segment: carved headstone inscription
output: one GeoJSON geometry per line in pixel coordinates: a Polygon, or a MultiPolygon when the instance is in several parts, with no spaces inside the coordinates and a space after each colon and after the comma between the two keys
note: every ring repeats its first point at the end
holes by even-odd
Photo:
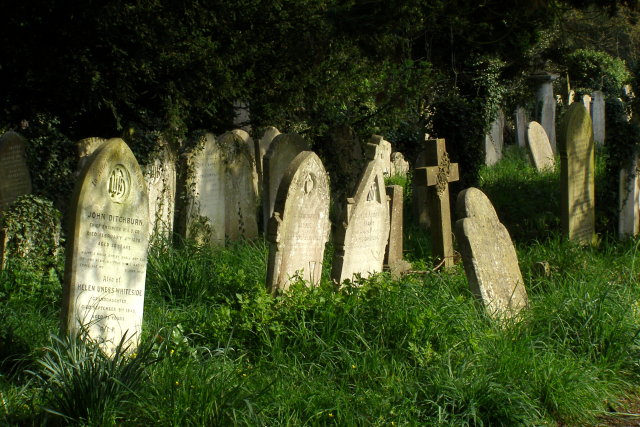
{"type": "Polygon", "coordinates": [[[249,145],[243,135],[244,131],[235,131],[225,133],[219,137],[219,144],[224,151],[226,157],[224,183],[225,181],[224,197],[225,237],[232,242],[243,238],[253,239],[258,236],[257,217],[258,202],[257,193],[257,176],[255,172],[255,163],[251,154],[253,147],[249,145]]]}
{"type": "Polygon", "coordinates": [[[72,228],[67,242],[64,297],[62,314],[65,330],[71,334],[86,333],[87,337],[101,343],[107,351],[112,351],[126,334],[126,340],[135,347],[139,339],[142,326],[149,231],[148,200],[143,174],[131,150],[121,139],[111,139],[101,146],[90,159],[76,185],[70,210],[72,228]]]}
{"type": "Polygon", "coordinates": [[[485,164],[489,166],[493,165],[502,159],[502,153],[504,142],[504,132],[505,120],[503,112],[500,110],[497,116],[491,125],[490,132],[485,137],[485,164]]]}
{"type": "Polygon", "coordinates": [[[465,272],[472,292],[482,301],[490,314],[498,318],[508,318],[516,314],[527,305],[528,298],[519,266],[516,252],[507,230],[499,220],[492,204],[483,192],[475,188],[469,188],[458,194],[456,209],[460,219],[456,222],[455,231],[462,255],[465,272]]]}
{"type": "Polygon", "coordinates": [[[311,151],[304,151],[296,156],[283,176],[277,194],[274,213],[270,220],[267,236],[270,248],[267,275],[267,287],[273,293],[287,291],[291,278],[298,274],[310,285],[317,285],[321,279],[324,250],[330,232],[329,211],[330,198],[328,177],[319,157],[311,151]]]}
{"type": "Polygon", "coordinates": [[[16,199],[20,196],[32,193],[31,180],[29,171],[26,160],[25,149],[26,144],[24,139],[17,133],[11,131],[0,136],[0,211],[4,210],[16,199]]]}
{"type": "Polygon", "coordinates": [[[175,208],[176,180],[176,172],[175,159],[166,143],[162,142],[160,150],[156,154],[148,165],[144,169],[144,175],[149,197],[149,202],[150,234],[152,238],[169,239],[173,231],[174,212],[175,208]]]}
{"type": "Polygon", "coordinates": [[[555,158],[545,130],[539,123],[532,121],[527,125],[527,139],[531,160],[538,171],[547,170],[553,170],[555,166],[555,158]]]}
{"type": "Polygon", "coordinates": [[[561,219],[563,230],[570,240],[583,244],[591,244],[595,229],[595,199],[594,176],[595,168],[594,145],[591,122],[588,112],[582,103],[573,103],[565,113],[559,134],[559,149],[561,161],[561,219]]]}
{"type": "Polygon", "coordinates": [[[352,281],[357,274],[367,278],[370,274],[382,271],[386,245],[389,234],[389,217],[388,202],[384,183],[383,166],[380,156],[380,151],[385,149],[380,143],[384,140],[381,136],[373,135],[371,142],[367,145],[366,154],[369,162],[362,175],[353,197],[348,199],[342,222],[338,227],[335,239],[335,250],[332,269],[332,278],[335,282],[340,283],[347,279],[352,281]]]}
{"type": "Polygon", "coordinates": [[[278,189],[282,178],[290,164],[296,156],[302,152],[310,149],[310,144],[298,134],[292,133],[290,134],[280,134],[275,137],[271,143],[263,161],[264,170],[262,199],[263,203],[263,224],[267,224],[273,213],[278,189]]]}
{"type": "Polygon", "coordinates": [[[603,91],[594,91],[592,94],[592,104],[591,113],[594,142],[598,145],[603,145],[605,141],[605,99],[603,91]]]}

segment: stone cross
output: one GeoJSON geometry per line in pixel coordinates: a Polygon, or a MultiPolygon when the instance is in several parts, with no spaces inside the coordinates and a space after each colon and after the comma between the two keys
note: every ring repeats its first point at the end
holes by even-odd
{"type": "Polygon", "coordinates": [[[432,241],[434,253],[444,264],[444,268],[453,266],[453,251],[450,208],[448,184],[459,180],[459,169],[457,163],[451,163],[446,148],[444,139],[427,140],[425,150],[427,167],[423,167],[415,169],[416,184],[427,188],[427,200],[431,224],[432,241]]]}

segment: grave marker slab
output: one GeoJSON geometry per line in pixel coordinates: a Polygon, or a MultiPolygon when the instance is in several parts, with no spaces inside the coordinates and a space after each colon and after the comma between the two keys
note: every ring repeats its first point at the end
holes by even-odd
{"type": "Polygon", "coordinates": [[[527,111],[524,107],[519,107],[515,110],[516,136],[516,142],[517,146],[524,148],[526,145],[526,132],[527,124],[529,123],[527,111]]]}
{"type": "Polygon", "coordinates": [[[412,265],[403,259],[403,187],[399,185],[386,186],[386,192],[389,199],[389,208],[390,224],[389,239],[385,254],[384,266],[391,272],[392,277],[397,278],[408,272],[412,265]]]}
{"type": "Polygon", "coordinates": [[[630,162],[630,167],[620,170],[619,183],[619,221],[618,230],[619,238],[622,239],[629,237],[637,236],[640,231],[640,165],[637,153],[630,162]]]}
{"type": "Polygon", "coordinates": [[[542,126],[545,130],[549,139],[553,151],[556,152],[556,131],[555,126],[557,102],[553,92],[553,81],[557,79],[560,75],[543,72],[535,74],[530,77],[539,84],[536,93],[536,113],[535,118],[542,126]]]}
{"type": "Polygon", "coordinates": [[[381,136],[374,135],[365,151],[369,162],[361,177],[353,197],[347,199],[347,205],[343,215],[343,222],[338,227],[335,239],[335,250],[331,275],[334,282],[341,283],[345,280],[352,280],[358,274],[365,278],[374,273],[382,271],[385,252],[389,234],[389,212],[387,196],[385,191],[382,156],[386,149],[381,136]]]}
{"type": "Polygon", "coordinates": [[[148,165],[144,169],[144,175],[149,197],[149,201],[150,235],[152,239],[157,238],[166,240],[170,238],[173,232],[174,213],[175,209],[176,179],[176,168],[175,157],[171,152],[166,142],[162,141],[160,151],[156,154],[148,165]]]}
{"type": "Polygon", "coordinates": [[[588,112],[582,103],[573,103],[568,109],[564,116],[559,135],[559,149],[561,161],[561,219],[563,230],[570,240],[583,244],[591,244],[594,236],[595,226],[595,197],[594,178],[595,168],[594,145],[591,121],[588,112]]]}
{"type": "Polygon", "coordinates": [[[285,291],[289,288],[289,279],[298,273],[310,285],[314,286],[320,283],[325,245],[330,233],[329,208],[330,197],[328,177],[319,157],[311,151],[303,151],[294,158],[281,180],[276,199],[274,214],[270,219],[267,237],[270,246],[267,276],[267,287],[273,293],[285,291]]]}
{"type": "Polygon", "coordinates": [[[543,127],[538,123],[532,120],[527,127],[527,139],[529,150],[531,160],[538,171],[547,170],[553,170],[555,166],[555,158],[552,149],[545,131],[543,127]]]}
{"type": "Polygon", "coordinates": [[[7,209],[10,204],[20,196],[31,193],[32,189],[30,175],[26,160],[26,143],[23,137],[14,132],[10,131],[0,136],[0,211],[7,209]]]}
{"type": "Polygon", "coordinates": [[[70,210],[72,228],[67,241],[63,311],[63,326],[69,334],[87,333],[88,338],[98,341],[110,353],[126,333],[127,342],[136,346],[140,336],[143,314],[148,243],[149,238],[148,197],[142,172],[131,150],[121,139],[111,139],[101,146],[90,159],[76,184],[70,210]]]}
{"type": "Polygon", "coordinates": [[[409,162],[405,158],[403,154],[399,152],[395,152],[391,154],[391,169],[390,176],[395,176],[406,177],[410,169],[409,162]]]}
{"type": "Polygon", "coordinates": [[[427,194],[427,187],[417,184],[417,176],[416,169],[427,167],[426,152],[422,150],[418,155],[415,161],[414,173],[412,177],[412,187],[413,195],[412,200],[414,217],[418,224],[426,229],[430,228],[431,224],[428,205],[427,194]]]}
{"type": "Polygon", "coordinates": [[[600,146],[604,144],[605,140],[605,99],[603,91],[594,91],[592,95],[592,105],[591,112],[594,142],[600,146]]]}
{"type": "Polygon", "coordinates": [[[527,305],[528,298],[519,266],[516,252],[507,230],[499,220],[492,204],[483,192],[475,188],[469,188],[459,193],[456,205],[457,214],[460,219],[456,222],[455,231],[461,252],[465,271],[471,290],[484,304],[490,315],[499,318],[506,318],[514,316],[527,305]]]}
{"type": "MultiPolygon", "coordinates": [[[[276,128],[272,126],[266,128],[256,147],[257,151],[256,156],[256,166],[258,174],[259,179],[259,183],[258,188],[261,195],[263,190],[264,185],[263,180],[264,182],[264,161],[263,159],[266,154],[271,143],[276,136],[280,134],[279,130],[276,128]]],[[[266,228],[266,224],[264,224],[265,230],[266,228]]]]}
{"type": "Polygon", "coordinates": [[[489,166],[493,165],[502,159],[502,153],[504,142],[504,131],[505,121],[503,112],[499,111],[498,115],[492,123],[491,126],[490,131],[485,137],[485,164],[489,166]]]}
{"type": "Polygon", "coordinates": [[[459,181],[459,171],[457,163],[451,163],[446,148],[444,139],[427,140],[425,150],[427,167],[415,169],[416,182],[417,186],[427,187],[427,200],[431,222],[431,232],[434,255],[442,262],[445,268],[454,266],[450,208],[448,182],[459,181]]]}
{"type": "Polygon", "coordinates": [[[302,152],[310,150],[310,144],[298,134],[293,133],[289,134],[280,134],[275,137],[271,143],[269,149],[264,157],[264,167],[262,199],[263,203],[263,224],[267,224],[273,213],[278,189],[281,180],[287,169],[295,157],[302,152]]]}

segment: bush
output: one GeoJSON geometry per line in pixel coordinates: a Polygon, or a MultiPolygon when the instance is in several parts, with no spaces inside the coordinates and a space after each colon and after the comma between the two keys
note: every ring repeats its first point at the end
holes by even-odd
{"type": "Polygon", "coordinates": [[[587,92],[595,90],[602,90],[606,94],[613,97],[618,97],[623,85],[630,81],[631,75],[625,63],[622,59],[613,57],[605,52],[588,49],[578,49],[567,56],[567,65],[570,78],[573,87],[582,88],[587,92]]]}

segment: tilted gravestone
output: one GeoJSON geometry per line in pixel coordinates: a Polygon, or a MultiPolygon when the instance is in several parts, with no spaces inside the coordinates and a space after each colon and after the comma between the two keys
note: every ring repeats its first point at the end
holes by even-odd
{"type": "Polygon", "coordinates": [[[392,144],[381,136],[379,142],[377,142],[378,146],[377,154],[382,164],[383,173],[385,177],[391,176],[392,170],[391,156],[392,154],[392,144]]]}
{"type": "Polygon", "coordinates": [[[547,170],[553,170],[555,166],[555,158],[545,130],[538,122],[532,121],[527,125],[527,143],[531,160],[538,171],[547,170]]]}
{"type": "Polygon", "coordinates": [[[270,249],[267,276],[267,286],[271,293],[286,291],[289,287],[291,278],[298,274],[310,285],[314,286],[320,283],[325,246],[330,232],[329,211],[330,198],[328,177],[320,158],[312,151],[304,151],[295,157],[281,179],[277,194],[274,213],[270,219],[267,237],[270,249]]]}
{"type": "Polygon", "coordinates": [[[528,299],[518,261],[516,252],[507,230],[499,220],[492,204],[483,192],[475,188],[469,188],[459,193],[456,204],[456,208],[459,219],[455,226],[455,233],[461,252],[465,271],[471,290],[484,304],[490,315],[499,318],[506,318],[514,316],[527,305],[528,299]]]}
{"type": "Polygon", "coordinates": [[[397,278],[406,273],[410,270],[411,265],[403,259],[403,187],[398,185],[390,185],[386,187],[386,192],[389,199],[389,207],[390,223],[389,240],[386,248],[384,265],[391,273],[392,277],[397,278]]]}
{"type": "Polygon", "coordinates": [[[417,187],[427,187],[427,201],[431,223],[431,231],[433,251],[435,256],[446,268],[454,265],[450,207],[448,183],[459,181],[459,171],[457,163],[451,163],[446,148],[444,139],[426,140],[425,153],[426,167],[416,168],[415,173],[415,183],[417,187]]]}
{"type": "Polygon", "coordinates": [[[25,151],[26,147],[26,143],[23,137],[14,132],[10,131],[0,136],[0,211],[7,209],[10,204],[20,196],[28,194],[32,191],[30,174],[27,164],[25,151]]]}
{"type": "Polygon", "coordinates": [[[353,197],[347,199],[347,205],[344,211],[342,224],[338,225],[335,240],[335,250],[331,275],[334,282],[341,283],[345,280],[353,280],[356,274],[366,278],[371,274],[382,271],[386,245],[389,234],[389,217],[388,202],[384,184],[383,165],[379,152],[386,149],[382,144],[383,138],[374,134],[366,150],[366,156],[369,162],[360,179],[357,188],[353,197]]]}
{"type": "Polygon", "coordinates": [[[246,132],[236,130],[222,135],[218,138],[219,144],[223,149],[225,154],[225,198],[224,202],[225,208],[225,238],[231,241],[236,241],[242,238],[252,239],[258,236],[257,215],[258,204],[257,177],[253,153],[255,153],[254,147],[246,138],[246,132]]]}
{"type": "Polygon", "coordinates": [[[263,159],[264,172],[263,177],[262,205],[263,209],[263,224],[267,224],[274,211],[275,201],[280,182],[287,169],[295,157],[302,152],[310,149],[310,144],[298,134],[292,133],[290,134],[280,134],[275,137],[271,143],[268,150],[263,159]]]}
{"type": "Polygon", "coordinates": [[[171,236],[173,232],[173,226],[175,206],[176,182],[176,165],[175,157],[172,153],[166,142],[161,141],[160,150],[152,156],[151,161],[144,168],[144,175],[149,197],[149,202],[150,234],[152,239],[168,240],[171,236]]]}
{"type": "Polygon", "coordinates": [[[565,113],[558,137],[561,166],[561,220],[563,231],[569,239],[582,244],[591,244],[593,239],[595,230],[595,195],[594,180],[595,168],[594,145],[590,115],[581,103],[573,103],[565,113]]]}
{"type": "Polygon", "coordinates": [[[603,91],[594,91],[592,94],[592,104],[591,113],[594,142],[598,145],[603,145],[605,141],[605,99],[603,91]]]}
{"type": "Polygon", "coordinates": [[[69,334],[80,334],[98,342],[108,351],[112,352],[126,334],[126,342],[135,347],[140,337],[143,315],[148,244],[149,237],[148,197],[142,172],[131,150],[121,139],[111,139],[101,146],[89,160],[76,185],[70,209],[71,228],[67,242],[63,307],[63,326],[69,334]]]}
{"type": "Polygon", "coordinates": [[[500,110],[497,116],[491,124],[490,131],[485,137],[485,164],[489,166],[493,165],[502,159],[502,153],[504,142],[504,132],[505,120],[503,112],[500,110]]]}

